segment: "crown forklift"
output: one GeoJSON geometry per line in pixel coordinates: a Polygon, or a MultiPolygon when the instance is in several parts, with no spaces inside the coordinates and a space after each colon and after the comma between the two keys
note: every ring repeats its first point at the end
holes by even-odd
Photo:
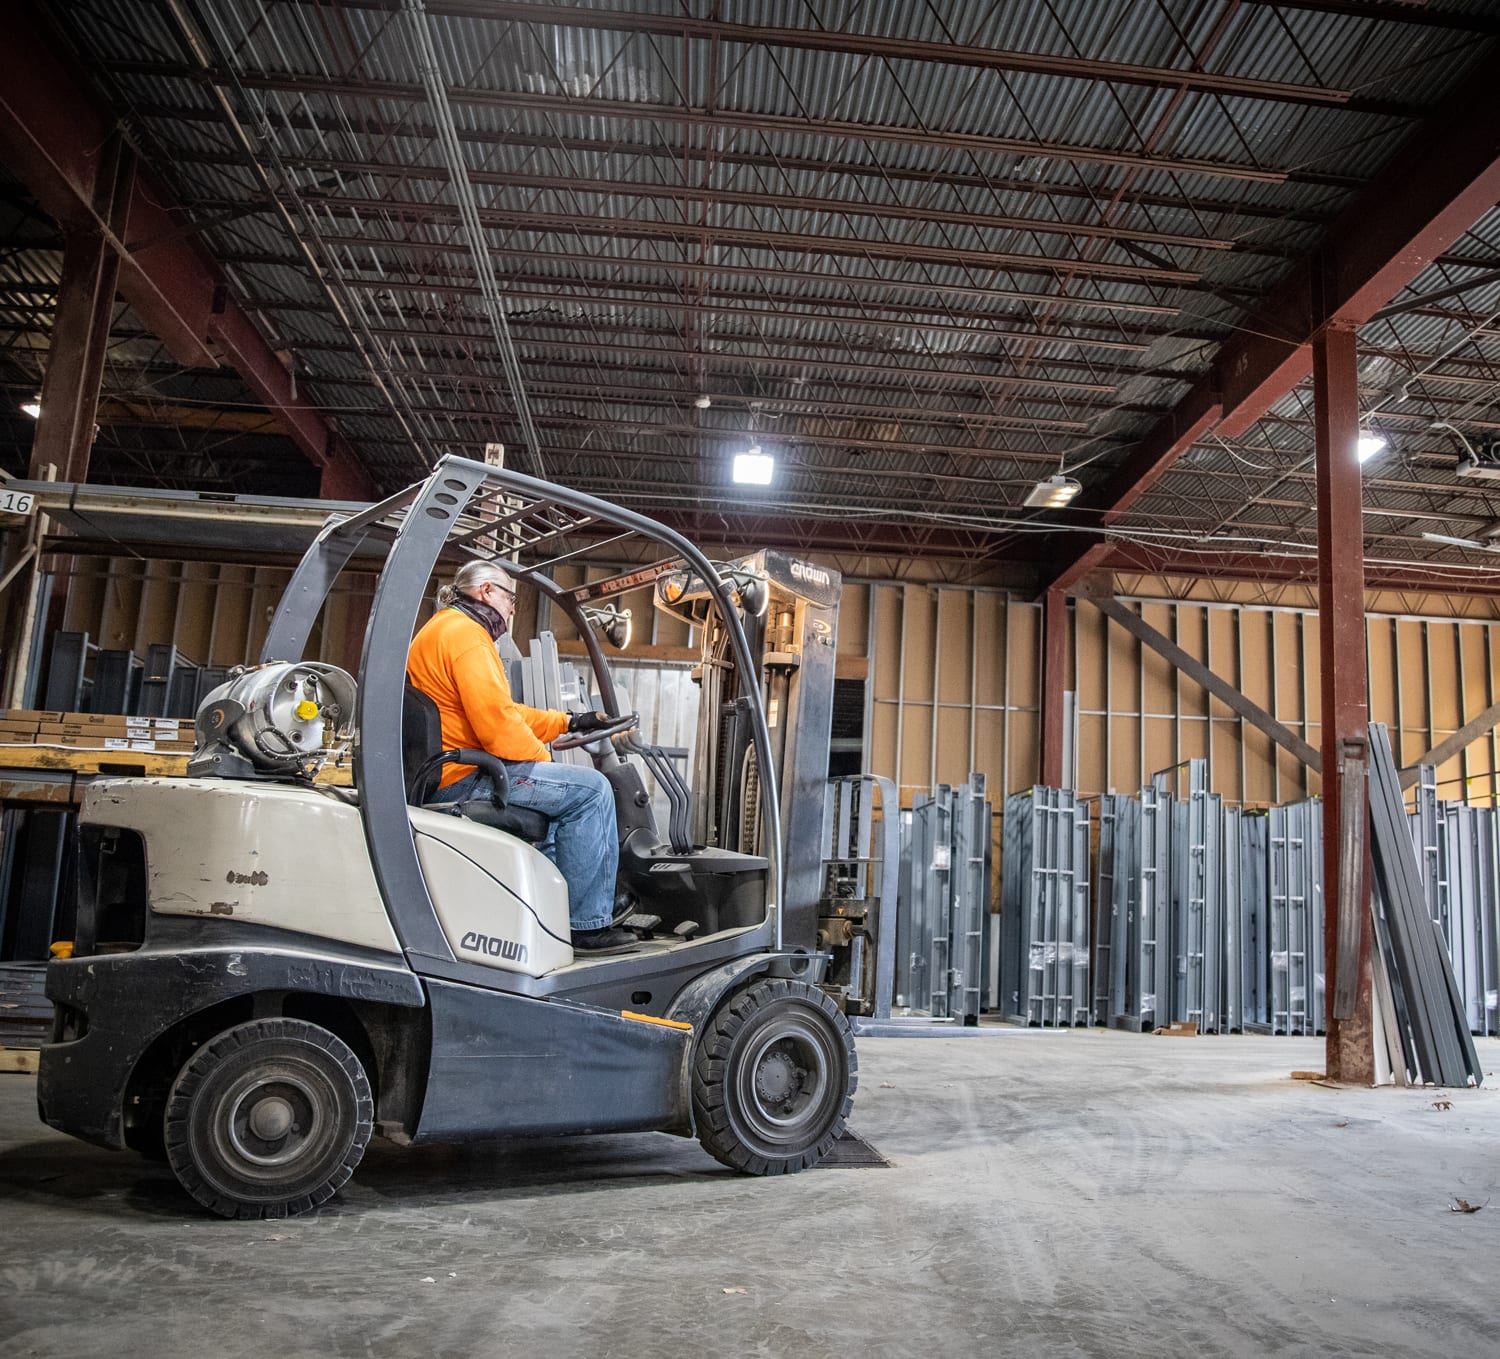
{"type": "Polygon", "coordinates": [[[260,663],[205,698],[187,778],[100,778],[88,786],[79,818],[79,904],[73,955],[48,967],[55,1033],[41,1055],[37,1101],[48,1125],[92,1142],[165,1156],[191,1196],[221,1216],[279,1217],[326,1202],[352,1174],[374,1133],[402,1145],[442,1140],[652,1130],[695,1136],[719,1162],[751,1175],[795,1172],[817,1163],[844,1129],[857,1079],[850,1026],[823,984],[827,955],[815,951],[822,818],[839,583],[835,573],[770,552],[717,566],[672,529],[595,498],[476,462],[448,457],[425,480],[360,513],[330,520],[293,573],[269,628],[260,663]],[[565,883],[540,849],[546,819],[496,798],[459,805],[430,800],[443,761],[505,769],[481,751],[443,751],[419,698],[405,685],[404,656],[433,578],[474,553],[498,560],[553,602],[580,632],[593,674],[593,705],[619,720],[580,743],[615,791],[621,847],[618,914],[642,935],[638,953],[590,959],[571,950],[565,883]],[[700,631],[703,697],[693,768],[636,738],[592,623],[644,589],[700,631]],[[301,659],[334,580],[359,552],[384,551],[356,682],[335,667],[301,659]],[[547,574],[585,529],[646,544],[642,569],[568,591],[547,574]],[[332,732],[354,729],[352,788],[312,779],[332,732]],[[656,825],[644,770],[662,785],[671,809],[665,836],[656,825]]]}

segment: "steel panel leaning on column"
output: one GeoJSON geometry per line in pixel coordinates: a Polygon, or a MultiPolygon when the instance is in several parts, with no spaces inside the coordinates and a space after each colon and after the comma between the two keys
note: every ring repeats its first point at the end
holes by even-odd
{"type": "Polygon", "coordinates": [[[1419,864],[1386,726],[1370,723],[1370,784],[1375,880],[1372,907],[1394,1001],[1404,1031],[1402,1046],[1411,1063],[1410,1074],[1417,1079],[1458,1087],[1483,1079],[1461,996],[1437,926],[1431,920],[1419,864]]]}

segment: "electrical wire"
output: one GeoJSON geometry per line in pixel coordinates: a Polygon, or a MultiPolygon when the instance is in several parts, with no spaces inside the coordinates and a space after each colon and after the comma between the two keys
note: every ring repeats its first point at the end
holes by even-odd
{"type": "Polygon", "coordinates": [[[482,301],[494,332],[511,395],[537,478],[547,480],[541,441],[533,419],[514,342],[507,323],[499,282],[480,220],[478,207],[429,29],[423,0],[403,0],[403,11],[408,21],[406,28],[413,45],[408,49],[419,70],[449,173],[450,186],[473,261],[482,301]]]}
{"type": "MultiPolygon", "coordinates": [[[[457,854],[509,894],[531,915],[540,930],[555,941],[572,947],[572,938],[564,939],[549,929],[529,902],[522,898],[510,887],[496,876],[487,868],[453,844],[434,835],[414,828],[414,833],[418,836],[432,840],[457,854]]],[[[475,821],[476,825],[483,824],[475,821]]]]}

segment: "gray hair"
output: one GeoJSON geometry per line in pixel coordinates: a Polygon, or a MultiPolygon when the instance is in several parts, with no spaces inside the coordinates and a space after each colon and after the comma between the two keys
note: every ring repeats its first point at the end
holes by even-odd
{"type": "Polygon", "coordinates": [[[451,607],[459,594],[471,594],[487,582],[492,582],[514,594],[516,587],[514,577],[494,562],[476,559],[464,563],[455,574],[453,581],[440,587],[435,595],[438,607],[451,607]]]}

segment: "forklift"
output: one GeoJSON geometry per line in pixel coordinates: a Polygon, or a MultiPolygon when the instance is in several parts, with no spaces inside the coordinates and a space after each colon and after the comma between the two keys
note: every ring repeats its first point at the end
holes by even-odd
{"type": "Polygon", "coordinates": [[[592,496],[474,461],[446,456],[426,479],[363,511],[330,518],[294,570],[271,621],[259,664],[236,673],[201,704],[187,777],[101,777],[87,786],[78,821],[78,920],[72,953],[47,969],[55,1029],[39,1060],[38,1111],[47,1125],[94,1143],[166,1158],[187,1193],[215,1214],[249,1219],[297,1214],[323,1204],[352,1176],[373,1134],[397,1143],[654,1130],[694,1137],[722,1164],[755,1176],[800,1172],[824,1158],[846,1125],[858,1077],[853,1037],[817,947],[823,815],[840,581],[830,569],[770,551],[716,564],[673,529],[592,496]],[[505,802],[505,765],[482,751],[442,749],[435,711],[405,680],[406,651],[434,579],[475,556],[501,564],[571,622],[587,652],[572,704],[614,718],[605,729],[553,742],[582,749],[614,789],[620,845],[615,922],[637,932],[639,951],[607,957],[572,951],[566,885],[545,853],[546,817],[505,802]],[[693,757],[642,741],[600,645],[632,595],[648,593],[653,605],[689,622],[699,643],[700,712],[693,757]],[[368,570],[372,552],[381,563],[357,676],[304,656],[324,604],[344,568],[368,570]],[[637,567],[569,590],[553,581],[554,566],[602,537],[637,567]],[[448,762],[483,767],[495,778],[494,798],[444,803],[437,776],[448,762]],[[352,749],[352,784],[316,778],[341,739],[352,749]],[[653,811],[652,782],[669,807],[664,829],[653,811]]]}

